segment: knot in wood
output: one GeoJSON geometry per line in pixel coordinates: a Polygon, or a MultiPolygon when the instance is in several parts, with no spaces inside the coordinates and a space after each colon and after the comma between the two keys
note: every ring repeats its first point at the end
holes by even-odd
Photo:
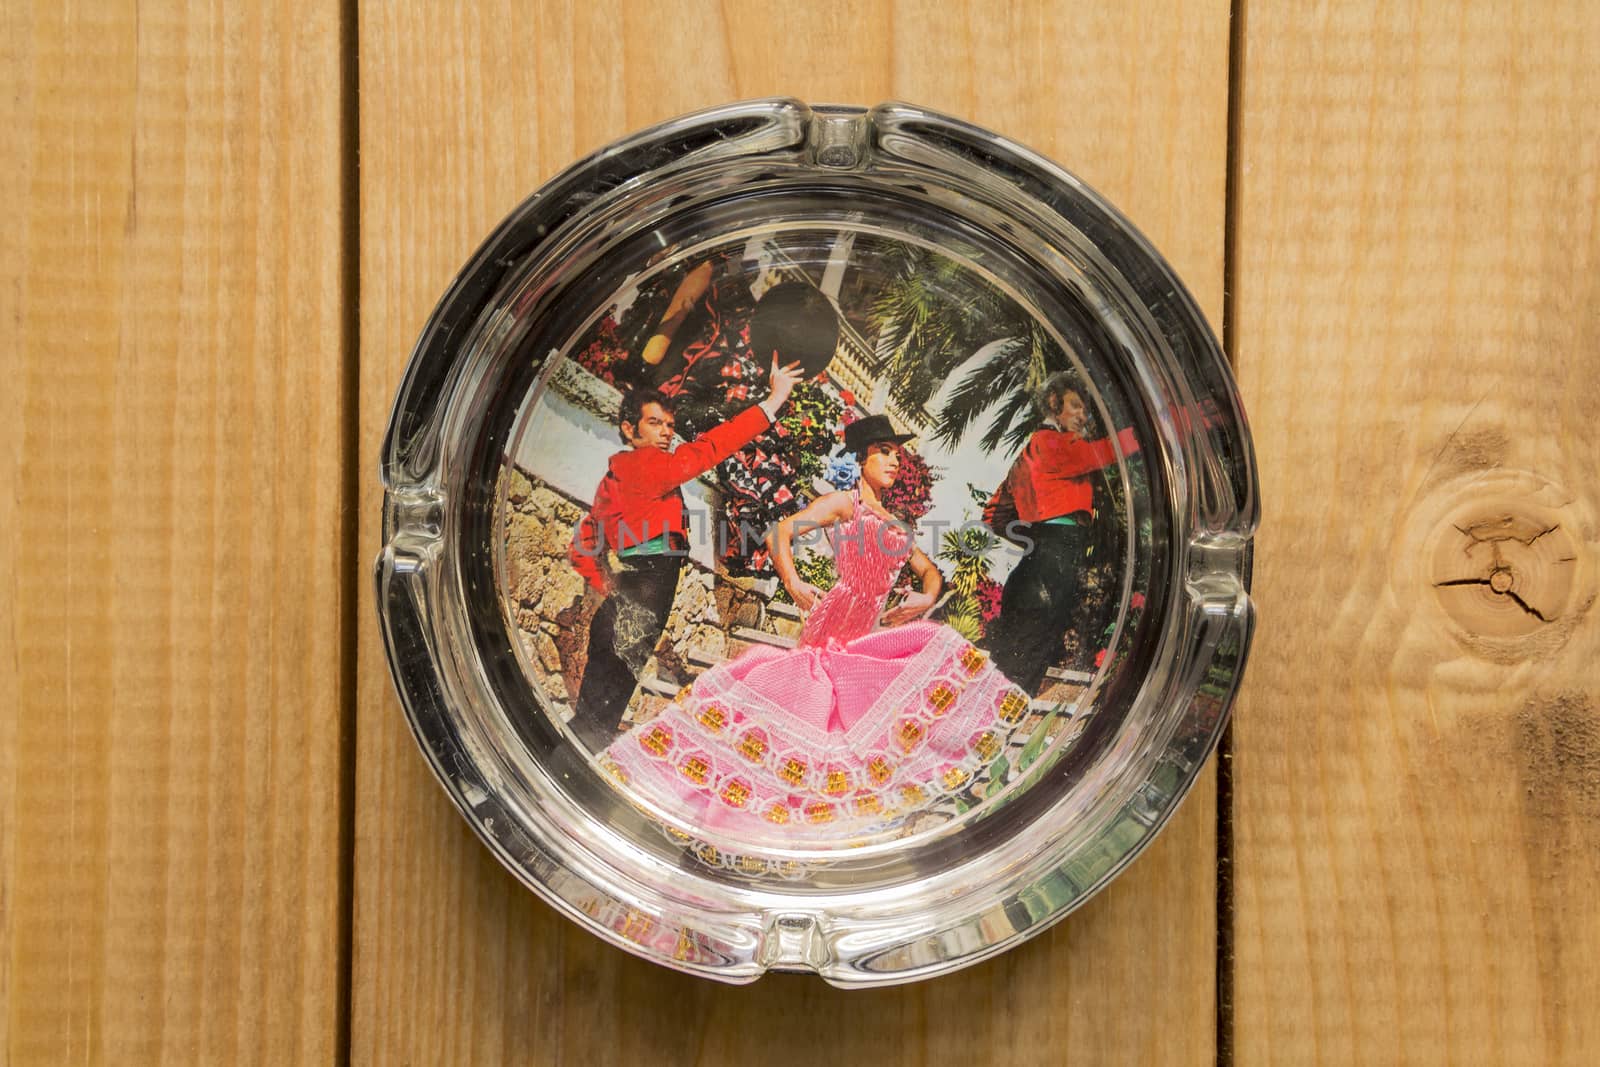
{"type": "Polygon", "coordinates": [[[1541,634],[1553,638],[1556,630],[1569,631],[1573,617],[1586,611],[1592,598],[1579,597],[1576,583],[1583,568],[1578,566],[1585,544],[1564,525],[1562,516],[1548,508],[1509,497],[1485,497],[1459,501],[1435,537],[1431,570],[1433,591],[1445,613],[1459,628],[1466,644],[1500,661],[1523,659],[1548,650],[1549,640],[1524,641],[1541,634]]]}

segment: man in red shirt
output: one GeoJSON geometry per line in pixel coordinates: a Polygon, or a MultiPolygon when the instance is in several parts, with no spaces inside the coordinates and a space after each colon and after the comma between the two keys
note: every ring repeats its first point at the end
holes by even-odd
{"type": "Polygon", "coordinates": [[[1015,532],[1018,522],[1028,524],[1029,551],[1007,578],[1002,594],[1001,611],[989,633],[995,663],[1010,680],[1033,695],[1039,692],[1048,669],[1062,659],[1064,638],[1073,623],[1082,571],[1094,539],[1093,488],[1088,476],[1126,456],[1139,451],[1132,429],[1124,429],[1114,438],[1082,439],[1088,412],[1069,375],[1057,373],[1045,381],[1035,397],[1046,424],[1036,430],[985,508],[985,522],[997,532],[1015,532]]]}
{"type": "Polygon", "coordinates": [[[797,362],[780,367],[774,352],[769,377],[770,395],[674,450],[675,422],[670,401],[651,388],[625,394],[618,416],[619,435],[629,447],[612,455],[590,511],[580,523],[568,555],[591,585],[609,594],[591,622],[587,659],[571,727],[590,750],[599,751],[613,740],[638,677],[662,635],[687,552],[687,510],[680,486],[706,472],[766,430],[800,377],[797,362]],[[616,554],[616,565],[607,565],[607,550],[616,554]]]}

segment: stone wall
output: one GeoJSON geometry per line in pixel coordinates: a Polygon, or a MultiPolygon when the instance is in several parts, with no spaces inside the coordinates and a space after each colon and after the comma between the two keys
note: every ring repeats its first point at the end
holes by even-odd
{"type": "Polygon", "coordinates": [[[601,599],[572,567],[566,555],[571,533],[583,512],[579,506],[513,468],[505,473],[506,525],[505,560],[510,610],[526,641],[532,664],[547,695],[570,701],[577,687],[569,693],[563,681],[568,663],[581,672],[589,620],[601,599]],[[582,640],[575,640],[577,630],[582,629],[582,640]]]}
{"type": "MultiPolygon", "coordinates": [[[[506,560],[510,612],[526,643],[532,668],[544,693],[568,712],[576,698],[586,664],[589,621],[604,600],[574,569],[567,555],[572,532],[587,508],[514,466],[504,472],[506,560]]],[[[786,629],[787,620],[766,611],[767,583],[722,579],[691,559],[685,566],[659,650],[640,678],[642,686],[659,679],[657,687],[686,685],[706,662],[729,656],[729,631],[740,626],[776,633],[786,629]]]]}

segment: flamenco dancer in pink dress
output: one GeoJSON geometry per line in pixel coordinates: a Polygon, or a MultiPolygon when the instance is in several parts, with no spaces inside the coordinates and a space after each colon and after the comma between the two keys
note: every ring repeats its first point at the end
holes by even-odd
{"type": "Polygon", "coordinates": [[[604,750],[601,762],[634,793],[679,818],[741,836],[757,836],[791,842],[857,835],[902,821],[962,788],[998,756],[1029,710],[1028,695],[1008,681],[980,650],[948,625],[918,619],[935,604],[942,582],[938,569],[912,542],[911,530],[884,510],[878,496],[898,475],[900,436],[884,416],[869,416],[848,426],[845,444],[861,461],[861,477],[854,490],[827,493],[779,525],[770,537],[776,570],[797,605],[808,612],[797,648],[753,647],[732,661],[709,669],[658,716],[630,730],[604,750]],[[826,593],[798,578],[792,553],[796,532],[826,528],[832,544],[838,582],[826,593]],[[923,587],[885,616],[885,601],[908,558],[923,587]]]}

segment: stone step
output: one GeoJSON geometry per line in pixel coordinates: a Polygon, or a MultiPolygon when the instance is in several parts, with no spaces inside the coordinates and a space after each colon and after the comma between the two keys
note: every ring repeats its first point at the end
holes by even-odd
{"type": "Polygon", "coordinates": [[[729,636],[733,639],[749,644],[763,644],[781,648],[790,649],[796,647],[797,639],[769,633],[750,627],[736,627],[729,636]]]}
{"type": "Polygon", "coordinates": [[[650,694],[670,699],[675,696],[681,687],[652,673],[640,679],[638,687],[650,694]]]}
{"type": "Polygon", "coordinates": [[[695,668],[705,669],[726,662],[726,657],[721,655],[696,648],[689,651],[688,658],[688,665],[695,668]]]}
{"type": "Polygon", "coordinates": [[[796,606],[786,601],[775,601],[769,601],[766,606],[768,613],[791,621],[798,622],[802,621],[802,614],[796,606]]]}
{"type": "Polygon", "coordinates": [[[1086,672],[1069,670],[1064,668],[1053,667],[1047,670],[1046,676],[1051,679],[1078,685],[1087,685],[1092,682],[1094,674],[1086,672]]]}

